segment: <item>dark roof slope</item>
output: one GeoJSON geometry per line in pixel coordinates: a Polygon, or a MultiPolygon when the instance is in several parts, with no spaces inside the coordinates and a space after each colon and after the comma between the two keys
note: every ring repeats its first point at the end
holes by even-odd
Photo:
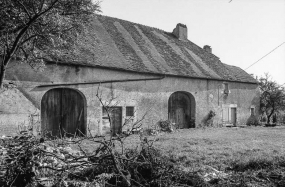
{"type": "Polygon", "coordinates": [[[175,36],[170,33],[154,28],[118,19],[105,16],[97,15],[93,19],[89,24],[87,31],[83,37],[83,35],[77,40],[76,49],[68,54],[72,59],[76,59],[76,63],[80,63],[83,65],[97,66],[127,70],[146,73],[154,73],[170,75],[212,79],[217,79],[242,82],[256,83],[255,79],[240,68],[222,63],[219,58],[212,54],[207,52],[189,40],[185,41],[178,40],[175,36]]]}

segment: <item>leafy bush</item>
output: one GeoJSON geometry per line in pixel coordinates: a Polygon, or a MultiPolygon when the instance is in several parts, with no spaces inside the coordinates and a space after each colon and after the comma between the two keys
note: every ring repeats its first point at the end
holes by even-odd
{"type": "Polygon", "coordinates": [[[205,126],[210,127],[208,126],[213,126],[213,118],[215,117],[216,113],[214,111],[210,110],[208,114],[204,120],[203,119],[205,126]]]}
{"type": "Polygon", "coordinates": [[[262,114],[261,119],[260,121],[263,122],[267,122],[267,118],[264,114],[263,116],[262,114]]]}
{"type": "Polygon", "coordinates": [[[168,120],[162,121],[164,120],[162,120],[158,122],[160,130],[164,132],[173,132],[174,130],[173,124],[168,120]]]}
{"type": "Polygon", "coordinates": [[[260,126],[261,124],[256,116],[250,116],[247,121],[246,124],[248,126],[260,126]]]}

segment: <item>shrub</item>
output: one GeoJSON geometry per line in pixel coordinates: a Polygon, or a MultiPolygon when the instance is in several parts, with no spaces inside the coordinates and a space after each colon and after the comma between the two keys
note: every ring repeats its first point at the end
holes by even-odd
{"type": "Polygon", "coordinates": [[[267,122],[267,117],[264,115],[262,115],[261,118],[261,122],[267,122]]]}
{"type": "Polygon", "coordinates": [[[256,116],[250,116],[247,121],[246,124],[248,126],[260,126],[261,124],[256,116]]]}
{"type": "Polygon", "coordinates": [[[163,121],[162,119],[160,122],[159,120],[159,124],[158,122],[160,130],[164,132],[173,132],[174,130],[173,124],[168,120],[163,121]]]}
{"type": "Polygon", "coordinates": [[[210,127],[208,126],[213,126],[213,118],[215,117],[216,113],[214,111],[210,110],[208,114],[204,120],[204,122],[205,126],[210,127]]]}

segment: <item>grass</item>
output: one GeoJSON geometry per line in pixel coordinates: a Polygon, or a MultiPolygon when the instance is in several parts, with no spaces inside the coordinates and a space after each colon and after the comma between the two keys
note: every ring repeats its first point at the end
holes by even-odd
{"type": "MultiPolygon", "coordinates": [[[[222,172],[230,177],[218,181],[214,186],[285,186],[285,126],[269,127],[262,127],[231,128],[217,128],[195,129],[180,129],[172,133],[161,133],[156,136],[147,136],[148,140],[153,140],[153,146],[160,150],[161,154],[169,157],[172,162],[183,171],[197,173],[201,176],[205,176],[209,170],[206,168],[211,168],[222,172]]],[[[125,140],[125,148],[134,148],[140,145],[140,135],[132,135],[125,140]]],[[[87,142],[81,146],[86,150],[91,151],[95,149],[98,145],[91,144],[87,142]]],[[[114,146],[119,149],[120,146],[114,146]]]]}
{"type": "Polygon", "coordinates": [[[270,160],[279,157],[285,156],[285,127],[266,128],[262,127],[250,127],[248,128],[220,128],[198,129],[184,129],[172,134],[165,134],[157,138],[157,139],[154,145],[158,148],[165,154],[169,155],[178,162],[185,164],[194,168],[203,165],[211,165],[211,166],[222,170],[229,166],[229,163],[237,161],[247,161],[259,159],[265,159],[270,160]]]}
{"type": "MultiPolygon", "coordinates": [[[[162,154],[170,157],[173,162],[191,172],[197,172],[204,168],[209,166],[225,173],[230,173],[231,177],[230,181],[239,181],[238,184],[242,186],[251,186],[247,183],[254,184],[253,186],[285,186],[285,126],[280,126],[276,127],[257,127],[235,128],[218,128],[196,129],[181,129],[173,133],[169,133],[161,134],[155,137],[148,137],[155,141],[154,146],[160,150],[162,154]],[[269,176],[279,176],[278,180],[272,179],[269,176]],[[243,185],[240,181],[244,181],[243,185]]],[[[127,140],[129,146],[137,144],[138,140],[138,136],[134,136],[127,140]]],[[[228,185],[226,183],[221,186],[228,185]]],[[[233,186],[232,183],[228,186],[233,186]]]]}
{"type": "MultiPolygon", "coordinates": [[[[169,156],[176,163],[196,170],[203,166],[208,165],[219,170],[224,170],[236,163],[245,163],[256,160],[264,160],[271,161],[285,157],[285,126],[279,126],[277,127],[257,127],[235,128],[217,128],[195,129],[180,129],[172,133],[161,133],[156,136],[149,136],[148,139],[154,141],[153,145],[161,151],[163,155],[169,156]]],[[[134,148],[140,144],[139,135],[132,135],[126,139],[125,143],[127,148],[134,148]]],[[[95,148],[94,145],[88,145],[84,145],[85,149],[91,150],[95,148]]]]}

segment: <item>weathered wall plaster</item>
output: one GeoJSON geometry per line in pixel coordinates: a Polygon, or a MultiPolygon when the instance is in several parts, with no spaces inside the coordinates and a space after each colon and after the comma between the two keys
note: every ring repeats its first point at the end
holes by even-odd
{"type": "MultiPolygon", "coordinates": [[[[196,102],[196,127],[203,126],[203,121],[211,109],[217,113],[214,119],[214,125],[222,124],[222,114],[223,106],[235,105],[237,109],[237,124],[240,125],[244,124],[250,115],[250,107],[255,106],[257,112],[259,107],[259,101],[257,85],[253,84],[234,82],[229,82],[229,88],[230,92],[227,97],[223,92],[223,81],[213,80],[184,78],[180,77],[168,76],[160,80],[101,84],[97,84],[61,86],[62,87],[72,88],[80,90],[85,96],[87,101],[87,122],[92,133],[97,134],[104,133],[110,129],[104,126],[102,120],[102,106],[96,96],[99,87],[99,92],[104,102],[108,102],[113,96],[113,102],[122,107],[123,111],[123,123],[126,119],[125,113],[126,106],[134,106],[136,112],[135,117],[138,121],[147,113],[142,123],[145,128],[152,128],[160,120],[164,120],[168,119],[168,100],[171,94],[178,91],[184,91],[193,95],[196,102]]],[[[29,96],[34,105],[25,106],[31,114],[36,105],[40,106],[42,96],[49,90],[59,86],[41,87],[36,87],[39,85],[64,83],[84,83],[109,80],[135,79],[148,78],[156,78],[160,75],[142,74],[116,70],[78,66],[50,65],[48,64],[43,72],[34,71],[25,64],[20,64],[14,68],[9,69],[6,79],[13,81],[21,87],[29,96]]],[[[26,98],[16,100],[18,101],[9,107],[24,107],[26,98]]]]}

